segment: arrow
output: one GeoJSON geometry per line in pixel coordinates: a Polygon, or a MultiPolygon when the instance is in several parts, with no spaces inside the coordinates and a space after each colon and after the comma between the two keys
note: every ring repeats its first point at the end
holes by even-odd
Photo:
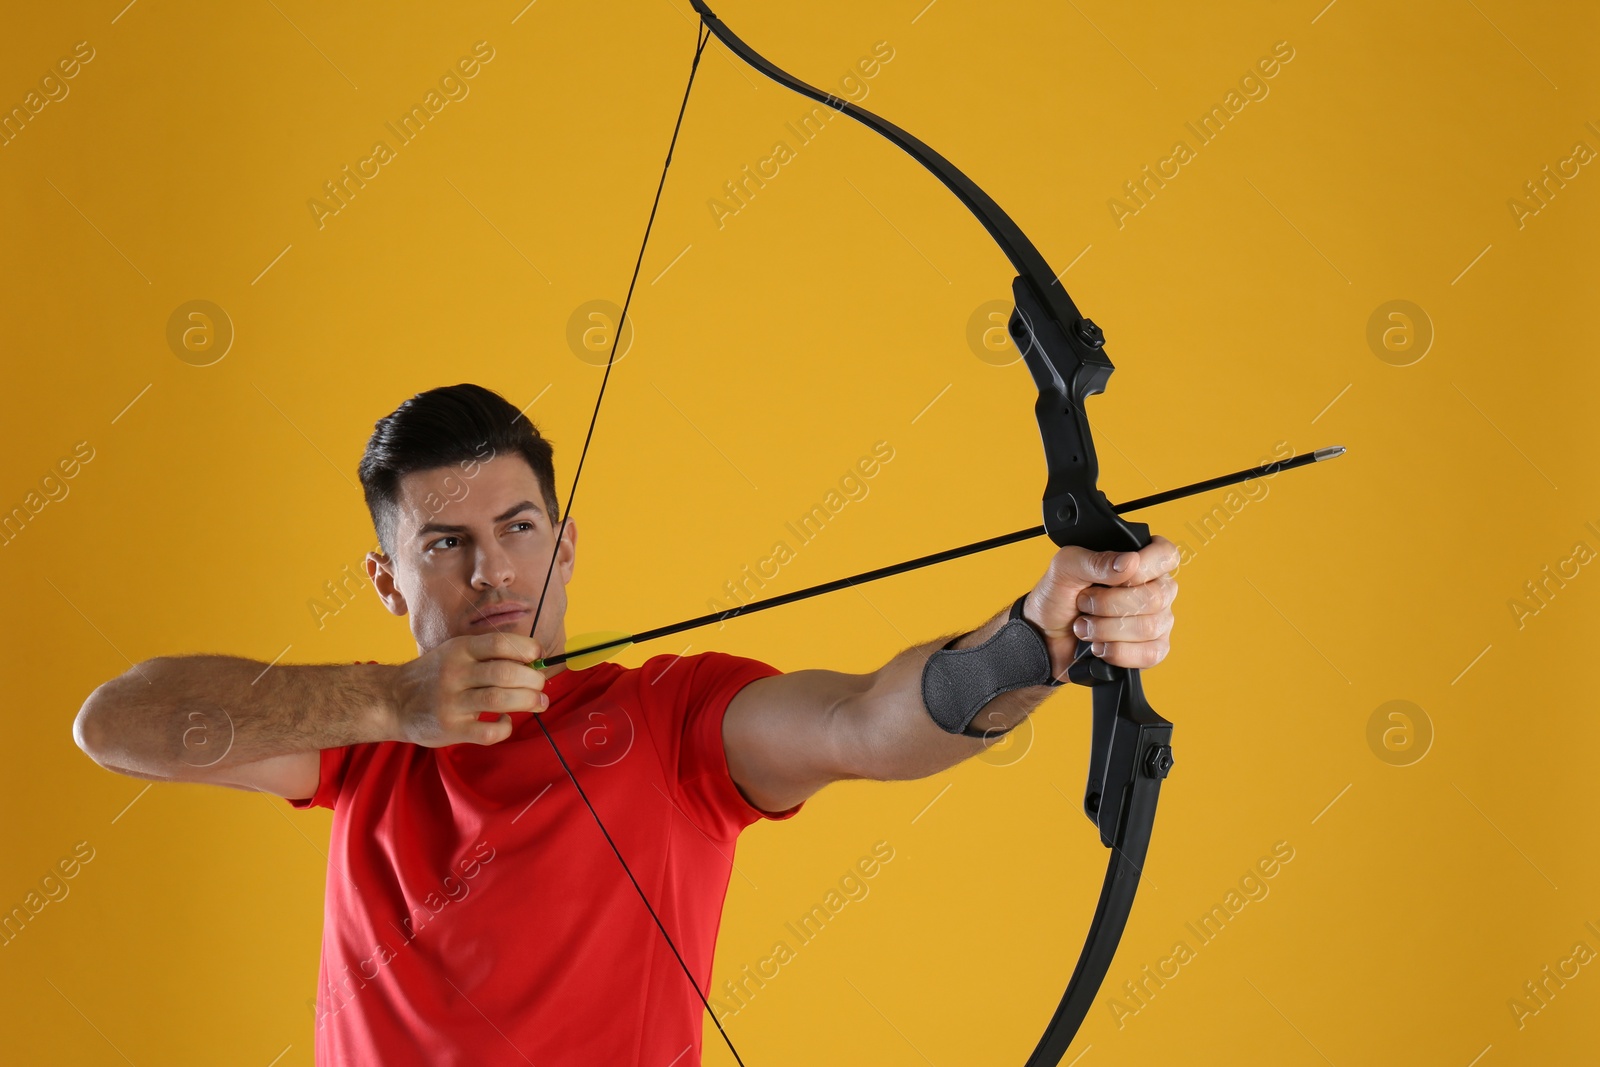
{"type": "MultiPolygon", "coordinates": [[[[700,616],[634,634],[610,631],[581,634],[572,638],[573,649],[529,664],[538,670],[564,663],[578,671],[613,658],[633,645],[870,582],[1045,535],[1045,526],[1038,525],[943,551],[700,616]]],[[[1344,446],[1331,446],[1280,461],[1246,469],[1114,505],[1118,515],[1181,499],[1219,488],[1337,458],[1347,452],[1344,446]]]]}

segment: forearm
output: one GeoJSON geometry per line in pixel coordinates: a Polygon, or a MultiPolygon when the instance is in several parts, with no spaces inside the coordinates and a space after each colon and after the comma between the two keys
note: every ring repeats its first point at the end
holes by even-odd
{"type": "MultiPolygon", "coordinates": [[[[922,700],[922,677],[929,659],[947,642],[940,638],[905,650],[877,671],[865,674],[807,670],[750,683],[732,702],[724,722],[724,740],[735,783],[767,811],[787,810],[830,782],[846,779],[906,780],[934,775],[986,749],[986,738],[947,733],[933,719],[922,700]]],[[[1165,538],[1155,537],[1138,552],[1100,551],[1064,545],[1057,551],[1044,575],[1024,599],[1022,616],[1043,640],[1051,677],[1062,678],[1085,643],[1104,663],[1128,669],[1146,669],[1160,662],[1167,653],[1176,583],[1170,576],[1179,561],[1175,546],[1165,538]]],[[[1031,685],[1000,694],[979,709],[969,728],[992,737],[1016,726],[1056,689],[1049,685],[1031,685]]],[[[1009,608],[953,643],[953,648],[971,648],[988,640],[1009,621],[1009,608]]]]}
{"type": "MultiPolygon", "coordinates": [[[[921,681],[927,658],[950,641],[947,636],[905,650],[872,675],[870,683],[848,701],[843,711],[858,741],[856,749],[862,759],[854,776],[883,780],[916,779],[936,774],[984,750],[985,740],[946,732],[935,723],[923,703],[921,681]]],[[[999,733],[1020,723],[1030,712],[1056,690],[1046,686],[1020,688],[998,696],[985,705],[973,722],[973,728],[999,733]]],[[[967,648],[989,639],[1007,620],[1009,608],[998,613],[984,625],[960,638],[952,648],[967,648]]]]}
{"type": "Polygon", "coordinates": [[[390,692],[393,667],[382,665],[274,665],[226,656],[188,656],[151,659],[97,688],[83,706],[74,727],[80,746],[101,765],[142,776],[196,780],[225,775],[228,769],[274,757],[394,737],[390,692]]]}

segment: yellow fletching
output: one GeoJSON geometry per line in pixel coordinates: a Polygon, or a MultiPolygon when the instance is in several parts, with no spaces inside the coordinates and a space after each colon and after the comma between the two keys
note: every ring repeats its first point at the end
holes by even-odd
{"type": "Polygon", "coordinates": [[[599,646],[595,651],[572,657],[565,661],[565,665],[571,670],[581,670],[611,660],[631,646],[633,642],[631,634],[619,631],[596,631],[568,637],[566,644],[567,650],[579,650],[599,646]]]}

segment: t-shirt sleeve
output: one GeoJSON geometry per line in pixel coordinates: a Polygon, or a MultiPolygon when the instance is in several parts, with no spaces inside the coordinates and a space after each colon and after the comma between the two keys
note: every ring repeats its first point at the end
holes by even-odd
{"type": "Polygon", "coordinates": [[[286,798],[291,806],[299,810],[317,806],[333,810],[349,766],[351,745],[320,750],[319,769],[319,783],[313,796],[302,799],[286,798]]]}
{"type": "Polygon", "coordinates": [[[728,767],[722,729],[726,709],[735,695],[752,681],[782,673],[776,668],[756,660],[719,653],[706,653],[679,661],[678,667],[688,667],[676,686],[683,711],[678,766],[680,801],[684,810],[708,835],[732,840],[741,829],[761,819],[788,819],[798,812],[802,805],[777,813],[765,812],[749,803],[735,784],[728,767]]]}

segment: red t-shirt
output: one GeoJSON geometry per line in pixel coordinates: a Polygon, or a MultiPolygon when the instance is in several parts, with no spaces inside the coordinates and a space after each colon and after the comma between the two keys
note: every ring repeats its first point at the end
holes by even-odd
{"type": "MultiPolygon", "coordinates": [[[[435,749],[402,742],[365,743],[322,751],[317,794],[292,806],[333,808],[316,1030],[316,1062],[322,1067],[428,1064],[432,1067],[698,1065],[704,1009],[531,715],[515,713],[513,735],[491,747],[465,743],[435,749]]],[[[612,663],[550,676],[543,720],[704,991],[709,988],[716,935],[739,830],[763,817],[786,818],[799,809],[768,816],[743,799],[728,771],[720,727],[729,701],[748,682],[780,673],[764,663],[717,652],[682,658],[659,655],[634,670],[612,663]]]]}

